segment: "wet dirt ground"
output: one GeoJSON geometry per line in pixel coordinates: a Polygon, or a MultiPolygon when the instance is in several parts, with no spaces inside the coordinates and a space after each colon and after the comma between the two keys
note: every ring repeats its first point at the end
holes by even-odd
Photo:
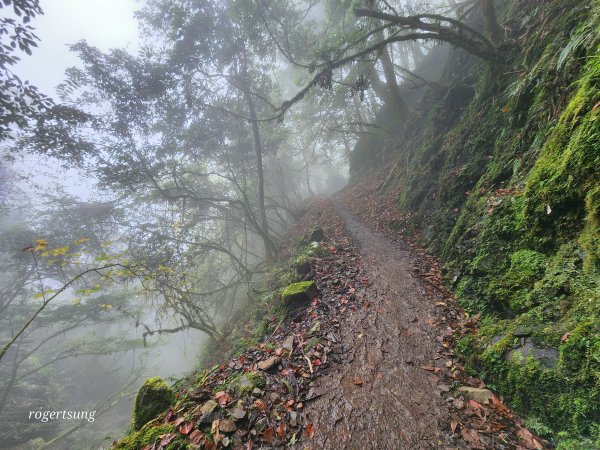
{"type": "Polygon", "coordinates": [[[404,449],[443,448],[448,445],[449,412],[441,394],[438,377],[432,367],[444,365],[444,360],[440,356],[443,329],[436,325],[436,303],[442,300],[441,296],[427,292],[423,283],[413,272],[414,256],[403,244],[389,240],[384,235],[372,231],[344,209],[338,206],[337,211],[344,220],[346,228],[360,250],[360,256],[369,278],[370,285],[362,294],[370,306],[358,310],[342,323],[340,331],[341,350],[337,356],[337,362],[328,373],[317,380],[313,388],[320,397],[306,407],[307,420],[315,424],[316,432],[310,443],[314,448],[333,449],[404,449]]]}

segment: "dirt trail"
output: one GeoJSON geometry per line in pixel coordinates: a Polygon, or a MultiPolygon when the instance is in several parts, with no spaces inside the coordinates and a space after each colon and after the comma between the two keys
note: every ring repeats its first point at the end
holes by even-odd
{"type": "Polygon", "coordinates": [[[349,233],[360,248],[360,255],[371,285],[362,293],[371,306],[359,310],[344,322],[340,330],[342,350],[335,368],[315,382],[314,393],[322,396],[309,405],[306,412],[309,420],[316,425],[316,433],[311,442],[315,448],[334,449],[399,449],[442,448],[449,444],[448,437],[449,412],[439,390],[437,376],[423,367],[443,365],[444,359],[440,358],[441,340],[445,329],[434,324],[437,313],[435,305],[442,298],[427,292],[421,280],[413,274],[414,256],[400,244],[372,231],[343,209],[336,207],[349,233]]]}

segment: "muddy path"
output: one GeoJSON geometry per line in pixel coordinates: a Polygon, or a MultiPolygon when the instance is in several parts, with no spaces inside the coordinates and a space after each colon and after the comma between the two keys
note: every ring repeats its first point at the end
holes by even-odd
{"type": "Polygon", "coordinates": [[[371,285],[362,293],[370,306],[357,311],[344,322],[340,330],[341,351],[335,368],[318,380],[314,387],[315,395],[322,395],[307,408],[308,420],[316,424],[316,432],[311,442],[315,448],[334,449],[408,449],[452,447],[449,437],[450,412],[441,393],[445,389],[432,369],[436,366],[442,367],[446,362],[441,345],[444,328],[438,324],[436,302],[442,301],[441,295],[428,293],[424,284],[414,273],[414,255],[405,246],[371,230],[340,206],[336,206],[337,213],[342,217],[348,232],[360,250],[360,256],[371,285]]]}

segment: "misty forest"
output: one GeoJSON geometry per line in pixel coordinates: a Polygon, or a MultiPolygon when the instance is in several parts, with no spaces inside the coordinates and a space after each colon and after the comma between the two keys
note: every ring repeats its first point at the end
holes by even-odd
{"type": "Polygon", "coordinates": [[[600,449],[600,0],[124,0],[120,1],[0,0],[0,449],[68,449],[179,450],[187,449],[600,449]],[[124,20],[133,24],[136,45],[129,45],[120,28],[108,21],[122,5],[132,5],[124,20]],[[67,42],[43,30],[47,23],[82,34],[67,42]],[[95,35],[114,38],[107,48],[86,37],[95,35]],[[90,7],[91,26],[73,8],[90,7]],[[50,53],[52,40],[68,57],[50,53]]]}

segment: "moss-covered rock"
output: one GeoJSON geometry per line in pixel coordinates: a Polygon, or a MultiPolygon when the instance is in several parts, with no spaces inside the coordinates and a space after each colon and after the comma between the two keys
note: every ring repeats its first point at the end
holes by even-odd
{"type": "Polygon", "coordinates": [[[132,419],[132,427],[134,431],[138,431],[148,422],[152,420],[162,412],[171,406],[174,400],[174,392],[161,377],[154,377],[146,380],[140,388],[137,394],[135,401],[132,419]]]}
{"type": "Polygon", "coordinates": [[[318,293],[318,289],[314,281],[303,281],[305,282],[294,283],[285,288],[282,293],[282,300],[286,306],[292,308],[304,306],[310,303],[318,293]]]}

